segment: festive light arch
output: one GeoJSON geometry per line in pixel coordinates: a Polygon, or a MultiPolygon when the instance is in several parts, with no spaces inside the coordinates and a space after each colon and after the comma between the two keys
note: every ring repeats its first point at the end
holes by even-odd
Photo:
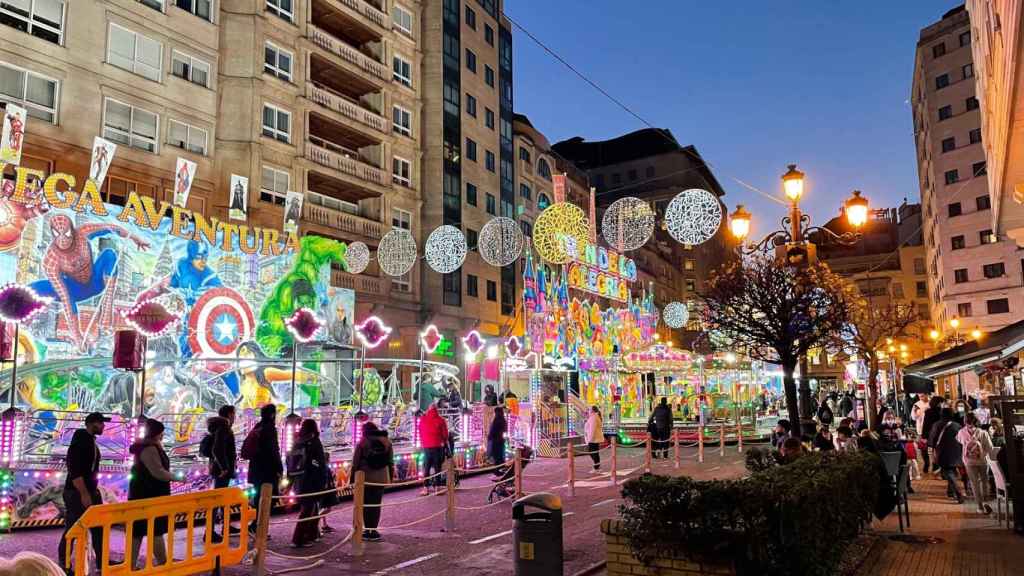
{"type": "Polygon", "coordinates": [[[706,190],[694,188],[685,190],[676,196],[669,204],[665,214],[665,224],[670,235],[680,243],[690,245],[698,245],[704,243],[715,235],[720,226],[722,218],[722,210],[720,202],[716,196],[706,190]]]}
{"type": "Polygon", "coordinates": [[[392,328],[384,323],[381,319],[375,316],[371,316],[356,327],[356,333],[361,342],[368,348],[375,348],[384,342],[392,332],[392,328]]]}
{"type": "Polygon", "coordinates": [[[608,245],[619,251],[628,251],[635,250],[641,247],[648,241],[654,230],[656,217],[649,204],[638,198],[632,197],[625,197],[617,200],[610,205],[602,217],[602,234],[608,245]]]}
{"type": "Polygon", "coordinates": [[[662,313],[663,319],[666,325],[674,329],[682,328],[687,322],[689,318],[689,311],[687,305],[683,303],[674,301],[666,305],[662,313]]]}
{"type": "Polygon", "coordinates": [[[444,225],[435,229],[428,238],[424,246],[426,260],[429,266],[438,273],[445,274],[453,272],[461,267],[467,254],[467,246],[465,236],[459,228],[449,225],[444,225]]]}
{"type": "Polygon", "coordinates": [[[571,261],[576,253],[577,255],[589,241],[589,223],[584,211],[576,205],[566,202],[560,202],[550,206],[541,213],[536,220],[534,228],[533,241],[539,255],[546,261],[553,264],[565,264],[571,261]]]}
{"type": "Polygon", "coordinates": [[[487,222],[479,232],[477,249],[482,259],[490,265],[499,267],[506,266],[516,261],[520,256],[522,252],[524,241],[523,233],[519,226],[514,220],[504,217],[496,217],[487,222]]]}
{"type": "Polygon", "coordinates": [[[369,264],[370,258],[370,252],[368,246],[362,242],[355,242],[348,245],[346,253],[346,258],[348,266],[348,272],[352,274],[359,274],[365,271],[369,264]]]}
{"type": "Polygon", "coordinates": [[[378,261],[382,272],[389,276],[396,277],[401,276],[410,271],[414,265],[418,256],[416,240],[409,231],[401,228],[395,228],[384,235],[379,244],[377,252],[378,261]]]}

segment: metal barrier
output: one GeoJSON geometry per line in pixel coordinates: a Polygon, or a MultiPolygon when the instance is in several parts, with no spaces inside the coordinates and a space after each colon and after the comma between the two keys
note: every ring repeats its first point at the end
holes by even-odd
{"type": "Polygon", "coordinates": [[[74,576],[84,576],[89,562],[86,543],[91,529],[101,530],[106,545],[99,563],[101,576],[111,575],[182,576],[217,570],[222,567],[239,564],[245,555],[248,547],[248,532],[244,527],[255,518],[256,512],[249,504],[244,492],[240,488],[232,487],[199,492],[91,506],[68,532],[66,541],[68,569],[74,561],[74,576]],[[149,534],[154,531],[154,524],[159,518],[169,521],[166,546],[167,562],[161,565],[153,565],[154,542],[147,537],[145,565],[136,570],[131,564],[133,525],[136,521],[146,522],[149,534]],[[222,509],[225,524],[230,521],[232,507],[239,507],[243,529],[236,544],[232,545],[226,529],[221,532],[225,536],[220,543],[212,541],[214,509],[222,509]],[[124,565],[112,565],[110,561],[110,543],[112,529],[116,526],[124,526],[126,556],[124,565]],[[185,514],[185,554],[181,560],[175,558],[175,533],[177,529],[173,518],[180,514],[185,514]],[[201,553],[196,554],[196,513],[205,513],[207,528],[203,537],[201,553]]]}

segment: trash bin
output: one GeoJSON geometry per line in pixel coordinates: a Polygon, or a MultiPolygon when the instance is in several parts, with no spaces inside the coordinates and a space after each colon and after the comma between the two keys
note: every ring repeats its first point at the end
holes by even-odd
{"type": "Polygon", "coordinates": [[[515,561],[514,572],[515,576],[563,576],[563,514],[561,500],[557,495],[542,492],[526,496],[516,501],[513,506],[514,534],[513,544],[515,561]],[[527,508],[538,509],[539,511],[527,512],[527,508]]]}

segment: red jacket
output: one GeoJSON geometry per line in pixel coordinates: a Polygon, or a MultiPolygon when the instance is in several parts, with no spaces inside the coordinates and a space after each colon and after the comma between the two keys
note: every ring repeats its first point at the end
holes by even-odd
{"type": "Polygon", "coordinates": [[[420,445],[424,448],[439,448],[447,445],[448,435],[448,429],[446,420],[440,416],[435,406],[431,406],[419,421],[419,427],[420,445]]]}

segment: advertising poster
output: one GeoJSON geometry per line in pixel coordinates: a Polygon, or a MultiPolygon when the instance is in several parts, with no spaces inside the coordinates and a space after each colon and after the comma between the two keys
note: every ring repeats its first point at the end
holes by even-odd
{"type": "Polygon", "coordinates": [[[25,108],[9,103],[4,111],[2,135],[0,142],[0,162],[10,164],[19,165],[21,157],[27,121],[27,112],[25,108]]]}
{"type": "Polygon", "coordinates": [[[286,197],[284,214],[283,229],[286,233],[293,233],[297,232],[298,226],[298,222],[301,217],[302,211],[302,207],[304,196],[302,192],[288,191],[286,197]]]}
{"type": "Polygon", "coordinates": [[[89,177],[97,186],[97,188],[102,189],[108,169],[114,157],[117,148],[116,144],[100,137],[95,137],[93,143],[89,177]]]}
{"type": "Polygon", "coordinates": [[[184,208],[186,207],[192,185],[197,168],[196,163],[183,158],[179,157],[176,165],[174,194],[173,201],[174,205],[184,208]]]}
{"type": "Polygon", "coordinates": [[[243,221],[247,220],[248,190],[249,181],[247,177],[231,174],[230,184],[229,219],[243,221]]]}

